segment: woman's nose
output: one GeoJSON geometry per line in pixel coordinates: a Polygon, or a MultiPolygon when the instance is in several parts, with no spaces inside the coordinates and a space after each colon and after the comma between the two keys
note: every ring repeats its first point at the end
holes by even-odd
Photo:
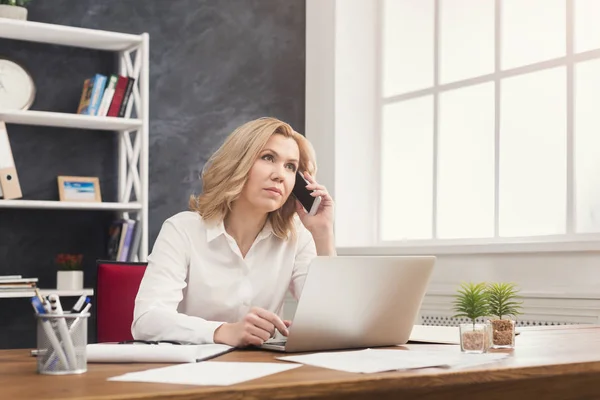
{"type": "Polygon", "coordinates": [[[275,164],[271,175],[272,179],[280,180],[283,179],[285,171],[285,166],[277,164],[275,164]]]}

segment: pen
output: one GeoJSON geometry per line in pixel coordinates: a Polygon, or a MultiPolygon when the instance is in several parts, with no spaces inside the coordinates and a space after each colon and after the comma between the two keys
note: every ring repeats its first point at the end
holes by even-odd
{"type": "MultiPolygon", "coordinates": [[[[79,317],[77,317],[69,329],[69,332],[73,332],[76,329],[80,322],[82,318],[81,316],[79,317]]],[[[92,304],[89,302],[89,298],[88,301],[88,302],[81,312],[81,314],[84,314],[88,312],[91,307],[92,304]]]]}
{"type": "MultiPolygon", "coordinates": [[[[51,345],[58,356],[59,359],[66,369],[70,368],[69,367],[66,356],[49,322],[47,318],[42,318],[41,321],[43,329],[51,345]]],[[[37,297],[32,297],[31,302],[33,307],[35,311],[38,315],[46,314],[46,310],[43,304],[40,299],[36,296],[37,297]]]]}
{"type": "Polygon", "coordinates": [[[41,304],[45,304],[46,300],[45,299],[41,294],[38,288],[34,288],[34,291],[41,304]]]}
{"type": "MultiPolygon", "coordinates": [[[[68,361],[65,354],[62,346],[62,342],[58,337],[58,332],[57,334],[58,327],[56,319],[44,319],[49,323],[53,333],[56,337],[56,340],[64,356],[64,368],[67,369],[69,368],[68,361]]],[[[42,307],[45,314],[52,314],[51,306],[46,296],[41,296],[42,307]]],[[[58,359],[54,358],[54,359],[49,358],[44,366],[44,370],[51,366],[53,366],[58,359]],[[49,362],[52,361],[52,363],[49,362]]]]}
{"type": "MultiPolygon", "coordinates": [[[[69,333],[73,333],[80,323],[82,319],[82,317],[77,317],[69,329],[69,333]]],[[[81,314],[84,314],[88,312],[92,305],[89,301],[89,298],[87,298],[87,303],[86,305],[81,312],[81,314]]],[[[54,351],[47,360],[44,366],[44,370],[45,368],[46,370],[51,363],[54,357],[54,351]]]]}
{"type": "Polygon", "coordinates": [[[89,302],[89,299],[85,294],[80,297],[72,308],[71,311],[71,313],[78,313],[84,305],[88,302],[89,302]]]}
{"type": "MultiPolygon", "coordinates": [[[[66,322],[64,318],[58,318],[57,324],[65,349],[68,361],[72,368],[76,368],[77,362],[74,346],[66,322]]],[[[63,316],[63,310],[60,301],[59,296],[55,294],[48,295],[52,314],[63,316]]]]}

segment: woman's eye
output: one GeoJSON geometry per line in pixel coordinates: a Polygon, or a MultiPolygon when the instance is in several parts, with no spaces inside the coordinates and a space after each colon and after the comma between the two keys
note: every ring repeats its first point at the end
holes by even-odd
{"type": "Polygon", "coordinates": [[[288,163],[287,168],[294,172],[296,171],[296,167],[295,164],[289,164],[288,163]]]}
{"type": "Polygon", "coordinates": [[[272,155],[270,154],[266,154],[261,158],[264,160],[269,161],[273,161],[274,159],[272,155]]]}

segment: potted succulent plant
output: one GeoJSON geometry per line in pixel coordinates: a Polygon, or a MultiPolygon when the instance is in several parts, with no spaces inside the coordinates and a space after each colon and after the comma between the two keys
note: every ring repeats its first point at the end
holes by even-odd
{"type": "Polygon", "coordinates": [[[80,254],[75,255],[71,254],[58,254],[56,257],[55,262],[58,268],[57,275],[57,290],[79,290],[83,289],[83,279],[82,260],[83,256],[80,254]]]}
{"type": "Polygon", "coordinates": [[[490,347],[490,323],[477,323],[476,319],[489,315],[488,302],[486,291],[486,283],[472,283],[462,283],[453,303],[456,314],[454,317],[461,317],[470,319],[472,323],[463,324],[459,324],[461,351],[469,353],[484,353],[488,351],[490,347]]]}
{"type": "Polygon", "coordinates": [[[515,322],[513,318],[521,314],[522,302],[516,301],[518,290],[515,284],[511,283],[492,283],[487,286],[486,291],[488,301],[489,315],[497,317],[489,321],[492,328],[492,348],[513,348],[515,343],[515,322]]]}
{"type": "Polygon", "coordinates": [[[5,18],[23,20],[27,20],[27,9],[25,8],[31,0],[0,0],[0,18],[5,18]]]}

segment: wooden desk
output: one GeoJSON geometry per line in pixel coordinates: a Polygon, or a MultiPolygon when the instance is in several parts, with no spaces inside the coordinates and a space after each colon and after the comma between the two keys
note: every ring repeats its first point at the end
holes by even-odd
{"type": "MultiPolygon", "coordinates": [[[[59,376],[43,376],[36,373],[35,359],[25,350],[0,350],[0,399],[154,399],[295,399],[316,398],[339,399],[455,399],[571,399],[585,399],[600,398],[600,326],[579,325],[570,327],[524,328],[516,341],[517,347],[511,352],[512,356],[500,362],[464,370],[430,369],[372,374],[354,374],[306,366],[241,384],[223,387],[209,387],[105,381],[108,377],[161,366],[165,364],[89,364],[87,373],[81,375],[59,376]]],[[[274,362],[275,353],[259,351],[237,351],[218,357],[218,361],[251,361],[274,362]]],[[[416,345],[411,344],[398,349],[415,348],[452,352],[460,351],[457,345],[416,345]]]]}

